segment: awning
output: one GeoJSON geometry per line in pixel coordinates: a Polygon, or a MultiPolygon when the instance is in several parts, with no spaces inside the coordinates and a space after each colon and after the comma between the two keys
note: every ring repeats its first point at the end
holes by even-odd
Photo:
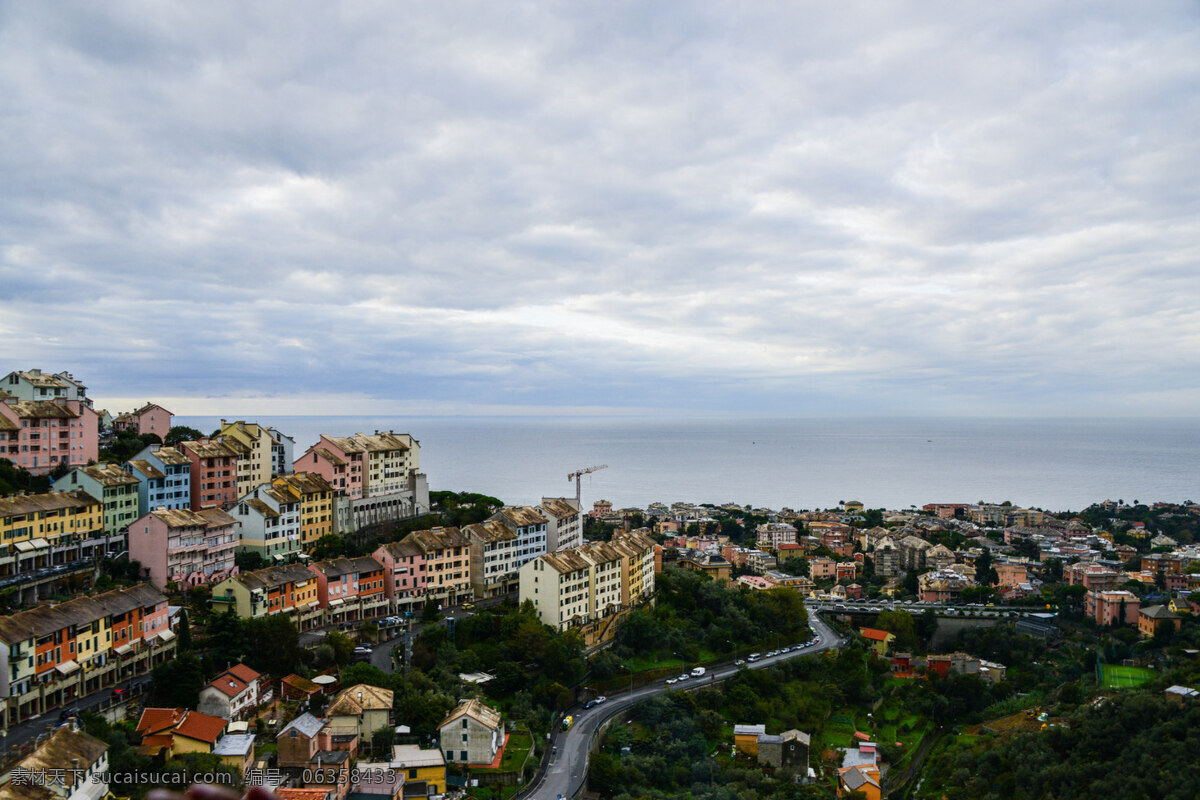
{"type": "Polygon", "coordinates": [[[54,668],[65,675],[71,674],[79,669],[79,664],[72,660],[59,664],[54,668]]]}
{"type": "Polygon", "coordinates": [[[273,557],[274,560],[281,562],[284,560],[284,556],[281,554],[275,554],[273,557]]]}
{"type": "Polygon", "coordinates": [[[30,540],[30,544],[36,549],[46,549],[50,548],[50,542],[44,538],[35,538],[30,540]]]}
{"type": "Polygon", "coordinates": [[[307,554],[302,552],[297,554],[298,558],[301,560],[309,560],[311,557],[307,554]]]}
{"type": "Polygon", "coordinates": [[[118,655],[125,655],[131,653],[133,648],[131,644],[125,644],[115,647],[114,650],[118,655]]]}
{"type": "Polygon", "coordinates": [[[14,543],[14,545],[19,552],[28,552],[34,550],[35,546],[29,541],[19,541],[14,543]]]}
{"type": "Polygon", "coordinates": [[[328,604],[330,608],[335,607],[342,605],[345,601],[341,598],[337,598],[339,599],[330,600],[328,604]]]}
{"type": "Polygon", "coordinates": [[[172,630],[167,629],[167,630],[162,631],[157,635],[164,641],[170,641],[176,639],[176,635],[172,630]]]}

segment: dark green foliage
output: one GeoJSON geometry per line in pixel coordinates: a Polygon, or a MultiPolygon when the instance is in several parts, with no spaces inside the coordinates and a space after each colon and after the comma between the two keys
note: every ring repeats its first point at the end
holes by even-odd
{"type": "Polygon", "coordinates": [[[656,579],[656,604],[632,612],[616,635],[613,650],[621,657],[670,657],[674,652],[687,660],[699,660],[702,648],[717,653],[732,653],[736,645],[744,654],[748,648],[771,644],[788,644],[808,638],[807,614],[799,594],[787,588],[758,592],[724,586],[701,574],[669,566],[656,579]]]}
{"type": "Polygon", "coordinates": [[[20,492],[33,493],[44,493],[49,491],[50,479],[45,476],[34,476],[25,469],[13,464],[8,458],[0,458],[0,497],[20,492]]]}
{"type": "Polygon", "coordinates": [[[186,426],[172,426],[165,437],[164,444],[173,447],[184,441],[197,441],[206,437],[200,430],[186,426]]]}
{"type": "Polygon", "coordinates": [[[178,638],[177,645],[177,651],[180,653],[190,652],[193,648],[193,643],[187,609],[181,611],[176,632],[178,638]]]}
{"type": "Polygon", "coordinates": [[[248,572],[261,569],[267,566],[267,562],[261,554],[255,551],[246,551],[235,552],[235,563],[241,572],[248,572]]]}
{"type": "Polygon", "coordinates": [[[922,797],[954,797],[984,800],[1030,800],[1095,797],[1116,800],[1189,800],[1200,795],[1200,707],[1193,703],[1179,708],[1150,693],[1134,693],[1107,698],[1102,704],[1081,706],[1066,724],[1038,733],[1023,733],[1006,741],[982,740],[975,746],[947,752],[928,766],[922,797]]]}
{"type": "Polygon", "coordinates": [[[275,614],[263,618],[243,620],[246,641],[252,644],[244,662],[255,669],[279,677],[285,676],[294,671],[301,662],[301,648],[299,642],[299,632],[291,618],[282,614],[275,614]]]}
{"type": "Polygon", "coordinates": [[[364,555],[363,548],[356,544],[351,540],[335,534],[329,534],[320,538],[308,553],[314,561],[318,561],[338,557],[356,557],[364,555]]]}
{"type": "Polygon", "coordinates": [[[162,440],[157,434],[149,433],[140,435],[129,431],[122,431],[116,433],[113,439],[100,449],[100,461],[120,464],[131,458],[146,447],[153,444],[161,444],[162,440]]]}
{"type": "Polygon", "coordinates": [[[503,503],[497,498],[477,493],[444,491],[430,491],[431,511],[440,513],[445,525],[462,526],[482,522],[502,507],[503,503]]]}
{"type": "Polygon", "coordinates": [[[151,672],[152,684],[152,703],[157,706],[192,708],[196,705],[200,691],[206,683],[205,673],[199,658],[194,653],[186,652],[153,668],[151,672]]]}

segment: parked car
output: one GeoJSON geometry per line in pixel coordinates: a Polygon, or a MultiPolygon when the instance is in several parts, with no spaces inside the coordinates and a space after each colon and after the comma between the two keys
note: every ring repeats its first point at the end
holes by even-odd
{"type": "Polygon", "coordinates": [[[607,697],[602,695],[596,698],[595,702],[597,705],[605,703],[607,701],[607,697]]]}
{"type": "Polygon", "coordinates": [[[584,709],[589,710],[597,705],[597,701],[594,699],[587,701],[584,705],[584,709]]]}
{"type": "Polygon", "coordinates": [[[742,666],[746,664],[747,663],[745,659],[739,659],[734,662],[735,666],[742,666]]]}

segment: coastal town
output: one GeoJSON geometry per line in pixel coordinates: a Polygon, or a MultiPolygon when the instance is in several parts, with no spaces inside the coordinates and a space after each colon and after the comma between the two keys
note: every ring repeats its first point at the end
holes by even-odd
{"type": "Polygon", "coordinates": [[[893,510],[850,499],[826,509],[759,508],[730,503],[661,502],[637,509],[549,494],[530,506],[467,492],[433,491],[421,468],[419,431],[331,431],[308,443],[253,420],[225,420],[210,433],[174,425],[171,411],[152,401],[131,410],[99,409],[75,375],[28,369],[0,377],[0,730],[5,746],[0,798],[125,799],[194,780],[270,788],[283,800],[346,800],[353,797],[676,796],[748,780],[760,797],[908,796],[972,737],[1083,726],[1070,715],[1088,699],[1151,690],[1172,708],[1195,703],[1200,603],[1200,503],[1102,499],[1086,509],[1056,512],[999,502],[931,502],[893,510]],[[637,759],[663,758],[653,732],[663,716],[686,719],[696,749],[673,757],[710,771],[634,769],[637,759]],[[628,725],[590,733],[580,762],[559,769],[581,721],[622,714],[628,725]],[[768,675],[788,703],[763,698],[768,675]]]}

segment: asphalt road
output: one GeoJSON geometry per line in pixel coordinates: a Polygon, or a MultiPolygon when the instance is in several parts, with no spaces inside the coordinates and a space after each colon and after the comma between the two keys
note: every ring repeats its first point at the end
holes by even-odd
{"type": "MultiPolygon", "coordinates": [[[[61,723],[59,716],[62,709],[56,708],[39,717],[12,725],[0,739],[0,745],[6,750],[18,748],[43,734],[51,731],[61,723]]],[[[91,711],[112,697],[113,691],[116,687],[109,687],[69,702],[64,708],[77,708],[81,711],[91,711]]],[[[135,686],[149,687],[150,674],[144,674],[120,683],[119,687],[127,690],[135,686]]]]}
{"type": "Polygon", "coordinates": [[[737,667],[730,663],[710,668],[705,676],[672,686],[660,682],[652,683],[612,697],[604,704],[585,711],[578,707],[568,711],[576,719],[570,730],[565,732],[558,730],[552,733],[550,745],[558,748],[543,776],[521,796],[535,800],[556,800],[559,796],[570,799],[582,786],[586,777],[587,761],[591,743],[601,724],[606,720],[637,702],[668,691],[698,689],[726,679],[742,668],[759,669],[796,657],[815,654],[843,646],[844,642],[824,620],[815,614],[810,614],[810,623],[820,635],[820,643],[737,667]]]}

